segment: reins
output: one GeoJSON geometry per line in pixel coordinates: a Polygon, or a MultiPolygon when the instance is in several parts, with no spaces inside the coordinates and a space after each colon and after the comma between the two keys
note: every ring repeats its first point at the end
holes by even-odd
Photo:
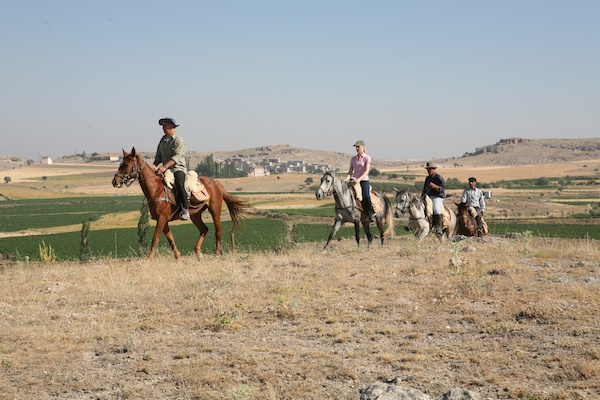
{"type": "MultiPolygon", "coordinates": [[[[156,173],[151,176],[146,178],[142,178],[141,173],[147,162],[144,159],[139,167],[137,165],[137,157],[134,157],[133,165],[131,173],[125,174],[115,174],[115,178],[119,176],[122,180],[124,185],[127,187],[131,186],[136,180],[140,182],[140,185],[144,181],[158,176],[156,173]]],[[[147,199],[148,203],[154,202],[163,201],[167,202],[173,205],[176,205],[176,203],[170,200],[168,195],[168,191],[167,187],[163,183],[164,193],[164,197],[160,197],[147,199]]]]}

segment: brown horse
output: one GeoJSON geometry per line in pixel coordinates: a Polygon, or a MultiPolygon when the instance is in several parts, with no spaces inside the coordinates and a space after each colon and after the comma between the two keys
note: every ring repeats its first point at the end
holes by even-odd
{"type": "MultiPolygon", "coordinates": [[[[469,206],[465,203],[455,203],[458,207],[457,220],[457,234],[467,236],[478,236],[477,229],[477,224],[476,220],[469,211],[469,206]]],[[[480,234],[485,236],[485,230],[480,234]]]]}
{"type": "MultiPolygon", "coordinates": [[[[123,160],[112,182],[114,187],[130,186],[134,181],[138,181],[144,194],[148,201],[151,217],[157,222],[151,245],[149,258],[153,258],[162,231],[171,245],[174,256],[178,259],[182,256],[176,246],[172,232],[168,224],[171,221],[179,219],[179,207],[171,190],[166,188],[161,176],[157,175],[150,165],[143,160],[141,156],[136,154],[136,150],[133,147],[130,153],[123,151],[123,160]]],[[[190,218],[201,232],[194,249],[197,257],[201,257],[201,246],[209,229],[202,220],[202,212],[208,209],[214,222],[216,243],[216,254],[220,256],[222,231],[221,224],[221,214],[223,201],[225,202],[229,211],[233,226],[230,234],[232,243],[232,249],[234,249],[234,232],[239,226],[240,220],[245,217],[251,206],[246,202],[228,193],[221,183],[200,175],[198,179],[205,187],[210,199],[196,204],[190,201],[190,218]]]]}

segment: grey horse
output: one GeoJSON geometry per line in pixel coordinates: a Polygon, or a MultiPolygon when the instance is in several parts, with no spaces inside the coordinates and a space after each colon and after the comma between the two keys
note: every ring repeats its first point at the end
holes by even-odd
{"type": "MultiPolygon", "coordinates": [[[[399,217],[403,214],[408,214],[409,219],[408,228],[420,242],[431,232],[431,224],[427,217],[424,202],[419,198],[412,194],[408,188],[401,190],[394,188],[396,195],[395,217],[399,217]]],[[[456,214],[451,210],[445,206],[444,207],[449,216],[449,221],[445,226],[442,234],[436,234],[441,243],[453,237],[455,233],[457,220],[456,214]]]]}
{"type": "MultiPolygon", "coordinates": [[[[354,191],[345,183],[335,176],[333,172],[328,171],[322,177],[320,181],[320,185],[316,193],[317,200],[322,200],[329,196],[333,195],[335,202],[335,222],[323,250],[326,251],[328,245],[343,224],[347,222],[353,222],[355,230],[355,238],[358,245],[360,242],[360,222],[362,224],[368,240],[368,244],[371,244],[373,237],[370,230],[368,215],[362,213],[360,202],[357,199],[354,191]]],[[[381,243],[383,246],[385,236],[393,236],[394,232],[394,222],[392,206],[388,198],[383,194],[372,191],[372,201],[380,200],[381,206],[375,215],[375,223],[379,231],[381,243]]]]}

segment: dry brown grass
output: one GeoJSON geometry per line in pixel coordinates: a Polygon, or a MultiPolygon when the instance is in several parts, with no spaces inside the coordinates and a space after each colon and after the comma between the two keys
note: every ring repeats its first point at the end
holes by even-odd
{"type": "Polygon", "coordinates": [[[350,239],[334,242],[329,253],[321,253],[322,243],[295,245],[283,252],[227,254],[221,257],[207,256],[200,261],[190,257],[176,264],[168,254],[151,261],[141,259],[96,261],[92,263],[27,264],[7,265],[0,272],[0,398],[73,399],[358,399],[359,388],[382,379],[400,377],[404,383],[437,397],[452,387],[465,387],[492,399],[596,399],[600,393],[600,294],[600,252],[597,241],[548,239],[507,239],[495,237],[438,246],[428,239],[418,247],[413,240],[405,237],[390,240],[386,247],[357,248],[350,239]]]}

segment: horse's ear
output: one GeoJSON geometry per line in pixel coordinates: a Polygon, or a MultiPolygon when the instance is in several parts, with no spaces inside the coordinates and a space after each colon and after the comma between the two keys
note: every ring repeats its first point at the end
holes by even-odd
{"type": "Polygon", "coordinates": [[[399,193],[399,190],[398,189],[394,187],[393,190],[397,193],[399,193]]]}
{"type": "Polygon", "coordinates": [[[127,156],[128,153],[123,149],[122,148],[123,155],[126,156],[127,156]]]}
{"type": "Polygon", "coordinates": [[[135,147],[132,147],[131,155],[132,154],[134,157],[136,153],[135,147]]]}

